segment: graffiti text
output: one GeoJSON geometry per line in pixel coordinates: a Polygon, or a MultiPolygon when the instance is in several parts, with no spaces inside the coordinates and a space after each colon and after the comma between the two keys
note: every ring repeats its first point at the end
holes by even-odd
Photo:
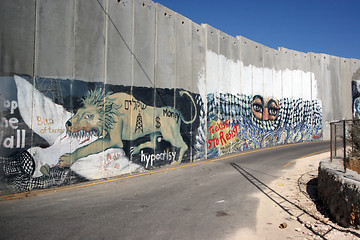
{"type": "Polygon", "coordinates": [[[143,109],[142,110],[146,109],[147,105],[146,105],[140,101],[135,99],[131,99],[133,100],[125,100],[125,109],[128,110],[129,110],[131,105],[132,105],[135,107],[132,109],[137,110],[139,108],[143,109]]]}
{"type": "Polygon", "coordinates": [[[144,154],[142,150],[141,153],[141,162],[146,162],[146,164],[145,168],[147,168],[153,166],[154,162],[157,161],[174,161],[176,156],[176,152],[166,152],[165,149],[163,153],[153,154],[144,154]]]}
{"type": "Polygon", "coordinates": [[[165,116],[171,118],[175,118],[176,122],[178,122],[180,117],[180,114],[175,112],[168,109],[164,109],[163,112],[163,116],[165,116]]]}
{"type": "Polygon", "coordinates": [[[222,146],[228,143],[231,139],[236,137],[237,135],[238,137],[238,124],[236,124],[232,127],[230,127],[230,125],[227,120],[224,121],[218,124],[217,122],[215,126],[210,126],[208,129],[212,137],[213,138],[208,139],[207,142],[207,148],[210,149],[213,147],[218,147],[220,143],[221,145],[222,146]]]}
{"type": "MultiPolygon", "coordinates": [[[[18,129],[18,125],[19,121],[16,117],[11,117],[7,119],[7,118],[3,117],[1,120],[1,126],[5,128],[17,129],[15,134],[14,135],[4,138],[4,130],[0,133],[1,138],[1,142],[3,142],[3,147],[8,148],[25,148],[26,130],[24,130],[18,129]]],[[[18,105],[17,101],[12,101],[6,100],[4,103],[4,107],[8,108],[10,112],[10,114],[14,114],[15,109],[17,109],[18,105]]]]}

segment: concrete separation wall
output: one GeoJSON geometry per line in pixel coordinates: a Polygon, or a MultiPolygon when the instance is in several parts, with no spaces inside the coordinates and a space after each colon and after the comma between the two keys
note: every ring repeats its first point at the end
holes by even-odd
{"type": "Polygon", "coordinates": [[[359,174],[351,170],[347,169],[345,174],[343,168],[342,161],[336,159],[331,162],[330,159],[325,159],[320,162],[318,180],[318,190],[319,196],[329,209],[331,214],[335,217],[336,222],[345,227],[353,226],[358,227],[360,226],[360,181],[359,174]]]}
{"type": "Polygon", "coordinates": [[[147,0],[91,0],[85,1],[5,0],[0,2],[0,8],[5,10],[0,17],[0,79],[2,86],[0,90],[1,123],[0,136],[0,194],[45,188],[146,170],[170,164],[180,164],[206,158],[210,158],[245,150],[282,144],[329,139],[329,121],[336,119],[352,118],[352,80],[359,79],[353,76],[360,66],[360,60],[341,58],[324,54],[304,53],[284,48],[273,49],[241,36],[233,37],[206,24],[199,25],[160,4],[147,0]]]}

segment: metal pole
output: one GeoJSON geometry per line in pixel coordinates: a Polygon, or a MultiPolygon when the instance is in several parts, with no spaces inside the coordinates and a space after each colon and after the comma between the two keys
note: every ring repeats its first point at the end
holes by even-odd
{"type": "Polygon", "coordinates": [[[330,123],[330,140],[331,138],[330,143],[330,154],[331,152],[330,159],[332,163],[333,157],[332,147],[333,143],[333,125],[335,124],[330,123]]]}
{"type": "Polygon", "coordinates": [[[346,122],[347,121],[343,120],[343,142],[344,158],[343,157],[344,165],[344,170],[346,173],[346,128],[345,124],[346,122]]]}
{"type": "Polygon", "coordinates": [[[336,123],[334,123],[334,133],[335,137],[334,135],[335,140],[334,143],[335,147],[334,151],[335,155],[336,158],[337,156],[337,136],[336,123]]]}

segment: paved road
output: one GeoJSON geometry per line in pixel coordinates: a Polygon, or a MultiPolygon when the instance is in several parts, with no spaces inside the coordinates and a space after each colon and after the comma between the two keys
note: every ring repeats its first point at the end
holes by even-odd
{"type": "Polygon", "coordinates": [[[180,165],[184,167],[131,178],[117,180],[84,187],[77,187],[57,192],[49,192],[38,196],[7,201],[0,201],[0,239],[126,239],[160,239],[211,240],[225,239],[241,228],[253,228],[256,224],[256,212],[259,201],[251,195],[258,191],[229,163],[235,163],[248,171],[263,182],[268,183],[281,175],[281,170],[292,167],[294,160],[306,155],[326,150],[329,146],[328,142],[311,143],[288,145],[272,148],[239,153],[212,161],[201,161],[196,165],[180,165]]]}

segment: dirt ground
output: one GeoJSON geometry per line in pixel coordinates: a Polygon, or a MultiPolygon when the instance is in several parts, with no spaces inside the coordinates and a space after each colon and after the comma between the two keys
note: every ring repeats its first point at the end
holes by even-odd
{"type": "Polygon", "coordinates": [[[358,157],[356,158],[350,158],[349,162],[347,167],[354,171],[356,171],[359,175],[360,173],[360,161],[358,157]]]}
{"type": "Polygon", "coordinates": [[[264,192],[260,191],[254,196],[258,198],[260,203],[257,212],[257,220],[256,230],[248,229],[240,229],[235,235],[228,238],[229,240],[248,239],[267,239],[271,240],[296,239],[330,239],[334,240],[351,239],[360,239],[360,231],[353,228],[343,228],[333,222],[327,212],[326,208],[317,197],[317,180],[318,168],[320,160],[330,157],[328,152],[321,154],[305,158],[298,159],[288,167],[284,168],[282,177],[275,180],[268,185],[260,187],[264,192]]]}

